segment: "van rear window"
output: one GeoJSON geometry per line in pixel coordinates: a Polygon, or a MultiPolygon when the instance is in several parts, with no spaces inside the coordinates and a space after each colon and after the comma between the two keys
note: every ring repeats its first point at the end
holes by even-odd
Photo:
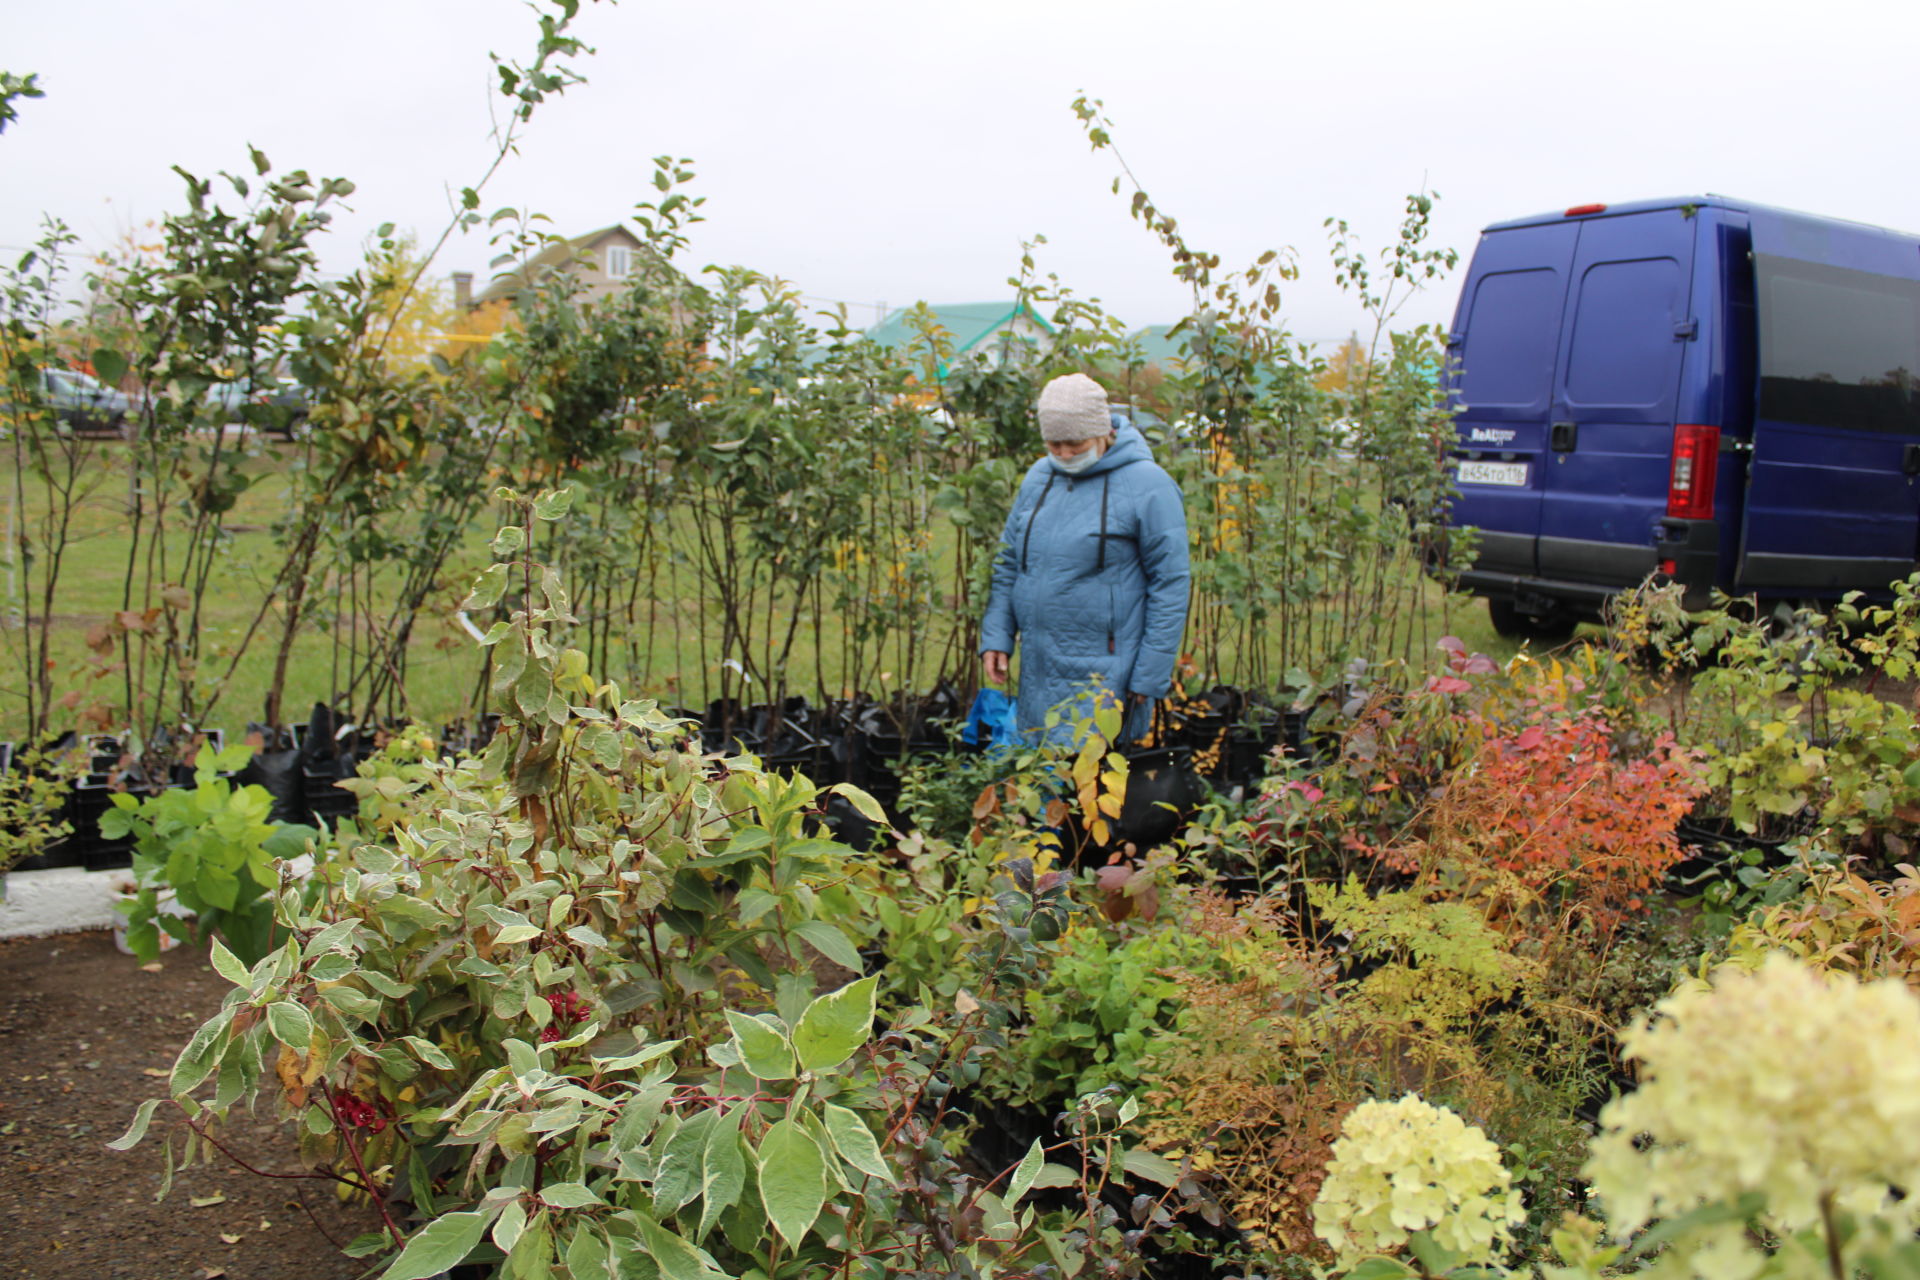
{"type": "Polygon", "coordinates": [[[1920,372],[1920,282],[1790,258],[1755,255],[1761,372],[1757,413],[1761,418],[1832,428],[1920,434],[1920,390],[1914,383],[1920,372]]]}

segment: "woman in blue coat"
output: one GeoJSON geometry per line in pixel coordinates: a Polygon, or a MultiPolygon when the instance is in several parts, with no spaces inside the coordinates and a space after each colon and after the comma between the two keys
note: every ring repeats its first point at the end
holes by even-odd
{"type": "MultiPolygon", "coordinates": [[[[1092,696],[1094,685],[1125,701],[1128,711],[1123,739],[1138,739],[1151,723],[1151,701],[1168,695],[1184,629],[1189,593],[1188,539],[1181,495],[1136,428],[1110,411],[1103,389],[1082,373],[1049,381],[1038,401],[1038,418],[1047,453],[1028,470],[1004,528],[980,645],[988,682],[1004,684],[1016,644],[1022,650],[1016,721],[1024,733],[1042,730],[1049,709],[1092,696]]],[[[1054,738],[1070,740],[1072,719],[1092,714],[1089,705],[1070,709],[1054,738]]]]}

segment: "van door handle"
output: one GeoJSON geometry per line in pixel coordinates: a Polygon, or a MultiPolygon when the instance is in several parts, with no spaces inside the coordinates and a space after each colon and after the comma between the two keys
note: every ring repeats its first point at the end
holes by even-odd
{"type": "Polygon", "coordinates": [[[1909,443],[1903,447],[1902,456],[1902,465],[1903,473],[1909,477],[1920,476],[1920,444],[1909,443]]]}
{"type": "Polygon", "coordinates": [[[1572,452],[1577,446],[1577,423],[1569,421],[1551,423],[1550,432],[1550,447],[1552,451],[1560,453],[1572,452]]]}

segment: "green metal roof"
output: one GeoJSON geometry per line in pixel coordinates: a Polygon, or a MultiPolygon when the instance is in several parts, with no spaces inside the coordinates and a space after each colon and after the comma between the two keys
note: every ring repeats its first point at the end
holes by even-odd
{"type": "Polygon", "coordinates": [[[1128,335],[1130,343],[1136,344],[1142,353],[1144,364],[1182,368],[1191,359],[1185,347],[1185,334],[1178,338],[1168,337],[1174,326],[1169,323],[1141,327],[1128,335]]]}
{"type": "MultiPolygon", "coordinates": [[[[952,334],[954,356],[970,350],[1024,312],[1029,321],[1050,334],[1055,329],[1028,304],[1011,300],[954,304],[927,304],[938,324],[952,334]]],[[[896,309],[878,324],[866,331],[868,337],[883,346],[896,347],[908,345],[916,335],[907,322],[911,307],[896,309]]]]}

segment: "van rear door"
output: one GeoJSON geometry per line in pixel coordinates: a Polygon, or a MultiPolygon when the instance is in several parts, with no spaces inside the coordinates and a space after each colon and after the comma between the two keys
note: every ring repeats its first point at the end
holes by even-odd
{"type": "Polygon", "coordinates": [[[1759,381],[1736,588],[1774,595],[1832,595],[1856,587],[1880,588],[1913,572],[1920,542],[1920,252],[1913,239],[1879,229],[1757,208],[1751,214],[1758,343],[1759,381]]]}
{"type": "Polygon", "coordinates": [[[1537,570],[1535,551],[1541,520],[1541,459],[1545,448],[1557,347],[1578,228],[1572,222],[1493,229],[1484,234],[1477,248],[1450,339],[1453,367],[1449,380],[1456,408],[1458,494],[1450,522],[1479,529],[1476,570],[1531,578],[1537,570]]]}
{"type": "Polygon", "coordinates": [[[1541,476],[1543,504],[1537,555],[1540,578],[1614,587],[1636,584],[1657,566],[1654,545],[1666,507],[1677,406],[1685,356],[1699,329],[1690,312],[1692,265],[1698,222],[1693,209],[1673,208],[1580,220],[1541,476]]]}

